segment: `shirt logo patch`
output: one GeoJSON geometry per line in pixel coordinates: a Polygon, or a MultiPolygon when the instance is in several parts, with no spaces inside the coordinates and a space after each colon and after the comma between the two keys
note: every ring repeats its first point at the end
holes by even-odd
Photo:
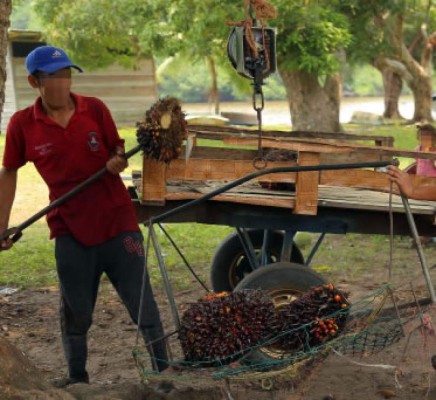
{"type": "Polygon", "coordinates": [[[91,151],[98,151],[100,146],[100,144],[96,136],[97,136],[97,133],[94,131],[92,131],[88,133],[88,145],[91,151]]]}
{"type": "Polygon", "coordinates": [[[124,248],[128,253],[132,254],[136,253],[136,254],[141,257],[145,255],[144,254],[142,242],[133,239],[132,237],[128,236],[123,239],[124,248]]]}
{"type": "Polygon", "coordinates": [[[35,146],[35,150],[37,151],[40,156],[44,156],[51,152],[52,150],[53,143],[46,143],[39,145],[35,146]]]}

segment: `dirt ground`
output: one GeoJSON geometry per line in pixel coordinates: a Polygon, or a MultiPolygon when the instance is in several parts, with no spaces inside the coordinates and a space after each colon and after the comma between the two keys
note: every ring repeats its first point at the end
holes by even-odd
{"type": "MultiPolygon", "coordinates": [[[[331,353],[323,360],[318,362],[296,381],[289,380],[269,387],[269,380],[232,383],[226,388],[224,383],[208,381],[199,383],[194,379],[175,379],[176,389],[167,395],[157,395],[152,389],[155,382],[141,386],[141,377],[132,356],[132,350],[137,342],[136,328],[113,290],[107,282],[103,280],[89,338],[89,369],[92,385],[75,385],[68,391],[78,399],[103,399],[116,398],[129,400],[142,399],[218,399],[259,400],[263,399],[358,400],[393,398],[398,399],[436,399],[436,372],[432,367],[430,359],[436,352],[436,337],[429,324],[426,329],[419,329],[419,319],[405,326],[406,337],[395,344],[374,355],[353,357],[331,353]]],[[[59,334],[58,307],[58,289],[54,287],[22,290],[7,296],[0,296],[0,337],[6,338],[28,357],[47,380],[61,376],[66,372],[59,334]]],[[[352,300],[372,291],[384,280],[383,271],[369,271],[356,282],[339,281],[336,285],[352,294],[352,300]]],[[[158,289],[156,293],[167,333],[172,331],[174,326],[167,299],[163,291],[158,289]]],[[[418,298],[428,296],[422,276],[417,272],[416,262],[406,262],[411,268],[409,272],[418,298]]],[[[203,294],[201,287],[176,293],[175,298],[182,312],[185,305],[199,298],[203,294]]],[[[425,251],[431,268],[436,267],[436,244],[425,251]]],[[[415,259],[417,255],[413,249],[404,249],[404,260],[415,259]]],[[[436,322],[436,308],[429,308],[427,315],[436,322]]],[[[177,341],[174,336],[171,346],[176,357],[178,353],[177,341]]],[[[436,271],[432,268],[431,273],[434,280],[436,271]]]]}

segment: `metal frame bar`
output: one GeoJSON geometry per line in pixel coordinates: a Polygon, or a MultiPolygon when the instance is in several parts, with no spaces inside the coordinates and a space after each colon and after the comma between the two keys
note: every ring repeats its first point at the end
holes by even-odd
{"type": "Polygon", "coordinates": [[[241,241],[242,246],[245,253],[248,259],[250,265],[253,271],[258,268],[262,264],[260,264],[255,251],[254,247],[247,231],[245,228],[236,227],[236,231],[241,241]]]}
{"type": "Polygon", "coordinates": [[[271,241],[271,230],[267,229],[264,229],[263,238],[262,248],[261,250],[260,265],[265,265],[269,263],[269,258],[270,260],[269,253],[269,245],[271,241]]]}
{"type": "Polygon", "coordinates": [[[435,291],[430,275],[429,270],[423,250],[421,242],[410,207],[408,200],[404,195],[401,195],[402,200],[406,213],[412,235],[414,239],[424,276],[430,295],[431,300],[434,305],[436,302],[436,296],[435,291]]]}
{"type": "Polygon", "coordinates": [[[286,230],[284,235],[281,253],[280,257],[280,261],[288,261],[291,259],[292,251],[294,244],[294,238],[296,234],[296,231],[292,230],[286,230]]]}
{"type": "Polygon", "coordinates": [[[305,265],[310,266],[311,263],[314,256],[319,248],[325,237],[326,233],[327,232],[322,232],[317,241],[313,247],[310,253],[305,262],[305,265]]]}
{"type": "Polygon", "coordinates": [[[158,263],[163,280],[165,289],[167,295],[176,329],[179,330],[181,325],[179,316],[173,293],[172,287],[170,283],[164,260],[162,255],[157,237],[152,223],[149,226],[149,231],[151,236],[151,240],[156,254],[158,263]]]}

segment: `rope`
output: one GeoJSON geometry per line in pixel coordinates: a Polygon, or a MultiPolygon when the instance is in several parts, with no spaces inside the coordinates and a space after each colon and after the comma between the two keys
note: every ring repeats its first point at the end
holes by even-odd
{"type": "Polygon", "coordinates": [[[389,193],[389,226],[390,230],[389,235],[389,241],[390,245],[388,269],[388,282],[390,282],[392,277],[393,252],[394,242],[393,221],[393,210],[392,206],[393,190],[393,184],[394,183],[390,182],[389,193]]]}
{"type": "Polygon", "coordinates": [[[384,364],[371,364],[360,362],[355,361],[350,359],[338,351],[333,348],[332,347],[332,351],[338,356],[352,364],[362,367],[377,368],[375,369],[393,370],[394,372],[394,379],[396,388],[401,389],[402,389],[402,386],[399,381],[398,378],[402,373],[401,369],[398,367],[394,365],[384,364]]]}
{"type": "Polygon", "coordinates": [[[246,0],[246,8],[248,3],[252,2],[251,3],[251,4],[254,8],[256,19],[260,20],[262,22],[265,20],[270,19],[274,19],[277,17],[277,13],[275,7],[263,0],[246,0]]]}
{"type": "MultiPolygon", "coordinates": [[[[255,20],[259,21],[262,27],[262,44],[264,49],[266,49],[265,27],[267,19],[273,19],[277,17],[276,9],[269,3],[264,0],[245,0],[245,17],[243,21],[236,22],[226,21],[228,26],[244,26],[244,33],[248,44],[255,58],[259,57],[258,49],[256,43],[252,30],[253,26],[253,18],[250,11],[254,7],[255,20]]],[[[267,70],[270,70],[270,60],[268,51],[264,51],[267,70]]]]}

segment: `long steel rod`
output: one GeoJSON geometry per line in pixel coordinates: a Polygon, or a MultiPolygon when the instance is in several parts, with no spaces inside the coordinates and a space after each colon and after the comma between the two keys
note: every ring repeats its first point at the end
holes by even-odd
{"type": "Polygon", "coordinates": [[[156,234],[154,228],[151,223],[148,228],[149,228],[154,249],[158,262],[158,263],[163,280],[168,300],[169,301],[172,314],[176,329],[176,330],[180,330],[180,320],[176,305],[175,300],[165,264],[156,234]]]}
{"type": "MultiPolygon", "coordinates": [[[[9,237],[15,242],[22,236],[22,231],[37,221],[52,210],[63,204],[72,198],[98,180],[107,173],[107,168],[104,167],[71,190],[52,202],[47,206],[17,226],[9,229],[4,232],[0,232],[0,240],[3,240],[9,237]]],[[[127,152],[122,156],[126,159],[128,159],[142,149],[142,145],[138,145],[127,152]]]]}
{"type": "Polygon", "coordinates": [[[324,232],[323,231],[319,237],[318,237],[317,241],[313,247],[309,255],[306,260],[305,265],[310,266],[312,260],[323,241],[325,237],[326,233],[324,232]]]}
{"type": "Polygon", "coordinates": [[[401,197],[406,214],[406,215],[410,228],[417,250],[424,276],[430,295],[431,300],[434,305],[436,302],[436,298],[435,291],[430,275],[429,270],[423,250],[421,242],[415,223],[408,200],[403,194],[401,197]]]}
{"type": "Polygon", "coordinates": [[[236,230],[238,235],[241,242],[241,244],[249,262],[252,271],[256,270],[260,265],[253,245],[249,235],[246,229],[244,228],[236,227],[236,230]]]}

